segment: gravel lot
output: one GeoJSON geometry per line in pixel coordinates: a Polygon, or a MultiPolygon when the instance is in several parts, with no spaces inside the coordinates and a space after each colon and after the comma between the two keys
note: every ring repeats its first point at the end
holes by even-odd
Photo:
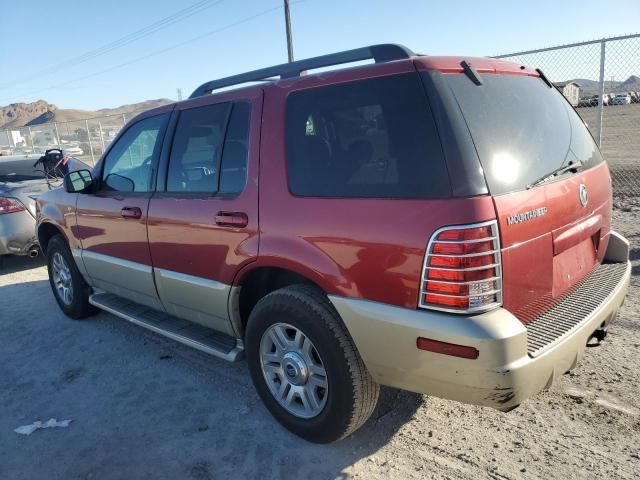
{"type": "Polygon", "coordinates": [[[52,298],[42,260],[14,259],[5,263],[0,275],[0,471],[1,479],[240,478],[293,478],[308,479],[343,478],[563,478],[637,478],[640,471],[640,224],[637,206],[615,212],[615,227],[633,243],[634,279],[627,301],[605,344],[589,350],[577,370],[559,379],[550,391],[542,393],[509,414],[385,388],[381,402],[371,421],[353,436],[335,445],[319,446],[303,442],[280,427],[262,405],[251,384],[245,363],[229,364],[177,344],[105,313],[80,323],[65,319],[52,298]],[[37,431],[30,436],[16,435],[13,428],[48,418],[71,419],[70,427],[37,431]]]}

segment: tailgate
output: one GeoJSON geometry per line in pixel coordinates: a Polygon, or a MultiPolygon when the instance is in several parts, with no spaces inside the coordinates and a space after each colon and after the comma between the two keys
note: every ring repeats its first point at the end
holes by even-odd
{"type": "Polygon", "coordinates": [[[602,163],[595,167],[567,178],[530,189],[494,197],[494,203],[499,222],[502,246],[503,278],[503,305],[526,324],[554,305],[559,298],[588,275],[603,258],[610,229],[611,205],[611,192],[607,165],[602,163]]]}
{"type": "Polygon", "coordinates": [[[482,74],[480,85],[461,74],[446,75],[448,85],[453,92],[475,145],[489,191],[493,198],[501,236],[503,277],[503,305],[526,324],[550,308],[570,289],[587,276],[603,258],[610,228],[611,202],[611,186],[608,168],[586,126],[559,91],[539,77],[528,74],[482,74]],[[571,165],[577,165],[572,171],[565,168],[571,165]]]}

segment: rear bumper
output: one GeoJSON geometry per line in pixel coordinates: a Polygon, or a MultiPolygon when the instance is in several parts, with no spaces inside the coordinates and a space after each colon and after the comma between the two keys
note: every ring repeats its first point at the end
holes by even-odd
{"type": "Polygon", "coordinates": [[[14,254],[15,255],[23,255],[27,254],[30,248],[38,243],[35,231],[35,219],[27,210],[18,212],[6,214],[0,216],[0,255],[14,254]]]}
{"type": "MultiPolygon", "coordinates": [[[[412,310],[374,302],[331,296],[330,299],[342,317],[368,369],[379,384],[473,404],[507,410],[516,406],[529,397],[550,386],[558,376],[575,367],[583,355],[588,341],[594,331],[614,319],[625,297],[631,277],[631,264],[625,259],[626,268],[618,269],[623,273],[603,301],[568,332],[534,357],[528,353],[528,332],[524,325],[508,311],[501,308],[482,314],[468,317],[425,310],[412,310]],[[415,346],[418,337],[477,348],[479,354],[477,359],[468,359],[420,350],[415,346]]],[[[624,255],[624,245],[614,241],[611,247],[619,258],[624,255]]]]}

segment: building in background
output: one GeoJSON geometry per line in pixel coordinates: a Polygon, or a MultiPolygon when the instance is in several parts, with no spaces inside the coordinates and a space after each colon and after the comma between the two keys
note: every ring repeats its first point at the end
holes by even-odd
{"type": "Polygon", "coordinates": [[[559,83],[555,83],[555,85],[562,94],[567,98],[571,105],[575,107],[578,106],[579,100],[580,85],[575,82],[561,82],[559,83]]]}

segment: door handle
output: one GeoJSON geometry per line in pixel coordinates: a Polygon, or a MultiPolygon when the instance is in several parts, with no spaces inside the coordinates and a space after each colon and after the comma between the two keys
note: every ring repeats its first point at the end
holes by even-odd
{"type": "Polygon", "coordinates": [[[142,215],[142,212],[140,208],[136,207],[123,207],[121,210],[121,216],[124,218],[140,219],[142,215]]]}
{"type": "Polygon", "coordinates": [[[217,225],[231,227],[240,228],[248,226],[248,217],[246,213],[240,212],[232,212],[222,211],[217,213],[215,217],[215,221],[217,225]]]}

